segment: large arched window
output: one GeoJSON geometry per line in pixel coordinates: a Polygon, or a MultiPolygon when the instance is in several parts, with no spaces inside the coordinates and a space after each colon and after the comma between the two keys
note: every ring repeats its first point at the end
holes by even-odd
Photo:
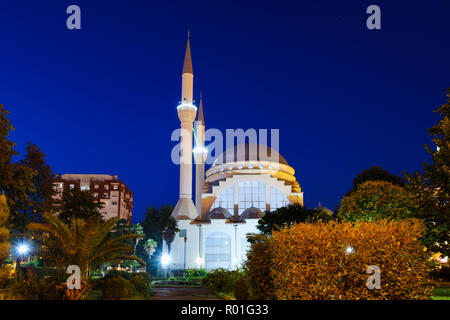
{"type": "Polygon", "coordinates": [[[206,237],[205,246],[205,268],[209,270],[219,268],[224,268],[228,269],[231,268],[231,238],[226,234],[222,232],[213,232],[206,237]]]}
{"type": "Polygon", "coordinates": [[[248,208],[253,207],[257,208],[264,212],[266,209],[266,186],[265,182],[255,181],[245,181],[239,183],[238,186],[239,201],[238,204],[238,213],[241,214],[244,210],[248,208]]]}
{"type": "Polygon", "coordinates": [[[219,207],[227,209],[233,216],[234,212],[234,186],[231,186],[222,192],[217,198],[213,204],[211,208],[211,210],[216,208],[219,207]]]}
{"type": "Polygon", "coordinates": [[[272,211],[277,209],[281,207],[287,206],[289,203],[289,201],[282,191],[277,188],[271,186],[270,189],[270,210],[272,211]]]}

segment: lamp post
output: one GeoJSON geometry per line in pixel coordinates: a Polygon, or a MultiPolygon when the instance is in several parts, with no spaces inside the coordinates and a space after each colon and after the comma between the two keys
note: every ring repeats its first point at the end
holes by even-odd
{"type": "Polygon", "coordinates": [[[18,255],[17,256],[16,262],[17,268],[17,279],[20,280],[20,274],[21,266],[20,266],[22,261],[23,261],[24,256],[27,255],[30,250],[30,246],[27,243],[23,242],[22,243],[18,245],[16,250],[18,255]]]}

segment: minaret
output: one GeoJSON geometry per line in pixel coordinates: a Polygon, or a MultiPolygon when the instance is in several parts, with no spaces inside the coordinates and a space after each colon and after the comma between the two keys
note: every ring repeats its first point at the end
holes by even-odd
{"type": "Polygon", "coordinates": [[[197,107],[193,103],[193,72],[190,47],[189,31],[182,75],[182,97],[180,105],[177,108],[178,117],[181,123],[181,140],[180,163],[180,190],[179,199],[175,208],[172,214],[176,219],[195,219],[197,216],[197,211],[192,200],[192,141],[193,123],[195,119],[197,111],[197,107]]]}
{"type": "Polygon", "coordinates": [[[200,93],[200,100],[199,111],[197,119],[194,124],[195,136],[195,147],[193,151],[196,169],[196,182],[195,203],[197,211],[198,217],[203,221],[202,210],[202,189],[204,181],[205,173],[205,162],[207,155],[208,151],[205,147],[205,126],[204,122],[203,109],[202,96],[200,93]]]}

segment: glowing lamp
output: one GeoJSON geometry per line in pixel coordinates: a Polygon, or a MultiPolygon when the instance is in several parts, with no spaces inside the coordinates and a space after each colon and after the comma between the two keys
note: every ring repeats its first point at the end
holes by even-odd
{"type": "Polygon", "coordinates": [[[26,255],[29,251],[29,246],[26,244],[20,244],[17,249],[18,253],[21,255],[26,255]]]}
{"type": "Polygon", "coordinates": [[[163,267],[165,267],[170,263],[171,257],[167,254],[163,254],[161,260],[161,264],[162,262],[163,267]]]}
{"type": "Polygon", "coordinates": [[[347,246],[345,249],[346,254],[349,255],[354,253],[354,248],[350,246],[347,246]]]}

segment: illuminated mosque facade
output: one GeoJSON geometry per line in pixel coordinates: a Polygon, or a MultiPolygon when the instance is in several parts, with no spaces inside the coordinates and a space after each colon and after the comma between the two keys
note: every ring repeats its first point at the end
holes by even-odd
{"type": "Polygon", "coordinates": [[[290,204],[303,204],[303,193],[294,175],[295,171],[277,151],[263,145],[249,143],[237,145],[227,149],[217,157],[209,169],[205,172],[205,163],[208,153],[205,143],[205,122],[201,97],[198,111],[193,99],[193,72],[189,38],[188,37],[182,76],[182,98],[177,110],[181,126],[182,135],[180,145],[180,188],[179,199],[171,215],[177,220],[179,230],[170,246],[163,244],[163,256],[167,257],[169,270],[197,269],[202,268],[209,270],[218,268],[233,269],[240,266],[244,262],[249,246],[246,235],[250,233],[258,233],[257,222],[265,213],[290,204]],[[193,167],[195,165],[195,205],[192,197],[193,167]],[[196,142],[193,149],[193,134],[195,134],[196,142]]]}

